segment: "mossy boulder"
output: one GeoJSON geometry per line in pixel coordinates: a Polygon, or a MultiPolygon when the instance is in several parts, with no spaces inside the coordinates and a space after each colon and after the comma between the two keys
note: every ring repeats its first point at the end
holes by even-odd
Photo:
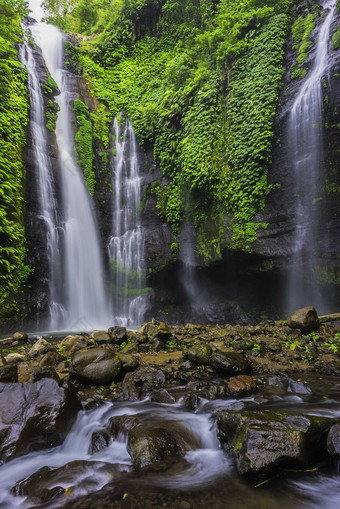
{"type": "Polygon", "coordinates": [[[191,362],[195,365],[208,365],[212,354],[212,349],[210,345],[202,342],[198,342],[198,343],[190,347],[187,352],[187,356],[190,362],[191,362]]]}
{"type": "Polygon", "coordinates": [[[121,370],[121,361],[115,353],[111,349],[105,348],[91,348],[77,351],[72,357],[70,367],[70,373],[77,379],[82,382],[98,385],[107,385],[117,379],[121,370]]]}
{"type": "Polygon", "coordinates": [[[240,353],[232,352],[227,352],[217,351],[211,356],[210,363],[211,367],[218,373],[231,376],[249,373],[251,368],[250,364],[246,357],[240,353]]]}
{"type": "Polygon", "coordinates": [[[328,431],[335,421],[331,419],[285,412],[253,411],[220,411],[217,418],[218,435],[221,442],[234,458],[238,472],[241,474],[266,475],[280,467],[292,467],[303,468],[320,452],[326,453],[326,443],[328,431]]]}

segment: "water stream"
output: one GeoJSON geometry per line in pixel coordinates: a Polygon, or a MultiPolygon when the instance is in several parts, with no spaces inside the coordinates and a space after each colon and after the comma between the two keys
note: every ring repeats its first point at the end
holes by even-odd
{"type": "MultiPolygon", "coordinates": [[[[52,270],[50,276],[51,297],[50,306],[50,321],[49,328],[53,330],[64,329],[92,329],[112,326],[112,314],[104,284],[103,260],[93,204],[82,173],[75,161],[71,111],[75,97],[70,88],[70,77],[67,71],[63,70],[63,35],[56,27],[40,22],[29,26],[34,40],[41,49],[47,67],[52,77],[58,85],[60,92],[56,99],[60,109],[56,125],[56,137],[58,149],[59,173],[61,188],[61,249],[54,249],[53,256],[61,259],[53,262],[62,267],[62,275],[52,270]]],[[[35,73],[34,63],[33,59],[25,59],[31,76],[35,73]]],[[[33,14],[42,15],[36,8],[36,4],[32,3],[33,14]]],[[[50,207],[54,206],[52,197],[46,197],[50,207]]],[[[42,130],[43,116],[36,120],[42,130]]],[[[47,171],[41,173],[41,179],[44,183],[47,171]]],[[[55,224],[51,228],[56,234],[55,224]]]]}
{"type": "MultiPolygon", "coordinates": [[[[316,46],[313,65],[301,87],[297,95],[291,110],[288,125],[288,144],[290,152],[296,209],[295,216],[294,251],[289,275],[287,300],[289,312],[307,305],[314,305],[320,313],[327,312],[327,297],[323,293],[318,282],[317,265],[318,247],[321,231],[318,219],[320,215],[324,182],[323,125],[323,110],[322,79],[327,73],[329,49],[331,43],[330,29],[336,7],[336,0],[327,0],[321,4],[326,11],[326,15],[320,27],[316,42],[316,46]]],[[[325,244],[327,236],[323,235],[323,251],[327,250],[325,244]]]]}
{"type": "Polygon", "coordinates": [[[119,120],[115,117],[113,128],[115,140],[115,154],[113,160],[112,184],[114,195],[114,204],[112,222],[112,235],[108,248],[113,275],[115,320],[116,324],[125,326],[140,325],[143,321],[144,314],[147,306],[147,296],[144,292],[145,271],[144,252],[144,237],[139,208],[142,197],[141,178],[138,158],[136,137],[130,120],[125,120],[120,115],[119,120]]]}

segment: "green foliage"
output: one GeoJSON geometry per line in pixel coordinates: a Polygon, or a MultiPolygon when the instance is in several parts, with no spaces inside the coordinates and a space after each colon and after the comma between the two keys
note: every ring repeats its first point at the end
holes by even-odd
{"type": "Polygon", "coordinates": [[[336,50],[340,48],[340,27],[338,27],[334,32],[332,36],[332,46],[333,50],[336,50]]]}
{"type": "Polygon", "coordinates": [[[95,174],[93,168],[94,155],[93,146],[93,137],[92,124],[89,118],[89,111],[86,105],[80,100],[75,100],[73,110],[76,115],[78,129],[75,138],[75,151],[78,163],[81,167],[84,173],[85,178],[90,194],[93,195],[96,181],[95,178],[95,174]]]}
{"type": "Polygon", "coordinates": [[[291,68],[291,79],[303,79],[307,73],[306,69],[300,66],[307,60],[308,54],[308,48],[313,44],[309,39],[310,36],[315,27],[315,21],[316,13],[311,13],[304,17],[299,17],[294,23],[292,27],[292,36],[294,43],[293,49],[298,49],[298,55],[297,53],[296,63],[291,68]]]}
{"type": "MultiPolygon", "coordinates": [[[[68,48],[69,56],[84,73],[96,97],[109,108],[111,114],[116,115],[123,109],[132,120],[139,142],[146,146],[153,146],[157,163],[170,182],[166,187],[157,186],[152,190],[158,197],[157,207],[160,217],[171,225],[175,236],[179,233],[184,216],[192,220],[197,230],[198,250],[207,259],[220,256],[222,247],[229,241],[234,248],[249,249],[258,229],[267,226],[254,222],[255,213],[263,208],[268,191],[267,175],[273,138],[273,118],[276,110],[282,75],[283,54],[289,22],[291,0],[222,0],[218,3],[211,0],[161,0],[97,0],[90,5],[78,0],[73,9],[68,7],[63,22],[68,29],[91,35],[76,48],[68,48]]],[[[65,4],[61,1],[50,10],[56,21],[65,4]]],[[[108,138],[100,128],[92,134],[107,142],[108,138]]]]}
{"type": "Polygon", "coordinates": [[[25,172],[22,160],[21,151],[25,143],[25,129],[28,121],[27,72],[20,63],[17,57],[16,45],[19,41],[21,36],[20,17],[28,12],[25,2],[8,0],[0,0],[0,116],[1,120],[0,127],[0,318],[2,322],[15,318],[19,318],[22,312],[19,304],[24,284],[31,270],[25,263],[25,234],[23,225],[25,172]]]}

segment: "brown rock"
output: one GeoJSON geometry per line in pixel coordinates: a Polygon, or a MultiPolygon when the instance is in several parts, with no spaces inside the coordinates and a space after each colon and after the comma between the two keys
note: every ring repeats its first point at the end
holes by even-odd
{"type": "Polygon", "coordinates": [[[228,393],[233,397],[239,397],[247,395],[253,392],[256,388],[256,384],[252,377],[245,375],[240,375],[230,378],[228,385],[228,393]]]}
{"type": "Polygon", "coordinates": [[[310,332],[319,328],[319,321],[317,313],[314,307],[310,306],[306,307],[300,309],[296,311],[291,315],[287,321],[287,325],[292,329],[298,329],[305,333],[310,332]]]}

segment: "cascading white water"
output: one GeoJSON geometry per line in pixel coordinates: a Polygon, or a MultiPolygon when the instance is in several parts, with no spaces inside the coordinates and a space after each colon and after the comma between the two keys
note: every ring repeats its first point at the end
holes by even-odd
{"type": "MultiPolygon", "coordinates": [[[[58,302],[51,302],[51,329],[91,329],[107,327],[112,324],[110,308],[104,286],[103,262],[95,215],[93,209],[93,205],[81,171],[75,162],[73,137],[70,111],[72,107],[74,97],[69,89],[69,74],[62,68],[63,52],[63,37],[61,32],[54,26],[40,22],[29,26],[36,44],[41,48],[47,68],[60,89],[60,94],[56,100],[60,108],[56,126],[56,134],[61,183],[63,228],[63,252],[62,259],[63,275],[62,280],[52,282],[51,286],[55,285],[60,287],[58,302]]],[[[32,1],[31,9],[41,15],[36,2],[32,1]]]]}
{"type": "Polygon", "coordinates": [[[322,127],[323,114],[322,79],[327,70],[328,60],[328,51],[330,43],[330,28],[336,6],[336,0],[329,0],[323,3],[323,8],[329,10],[320,28],[316,43],[314,63],[296,98],[290,113],[288,125],[288,141],[292,164],[294,188],[296,195],[295,227],[294,250],[288,284],[287,304],[290,311],[306,305],[314,305],[320,311],[325,310],[327,303],[318,286],[316,273],[317,227],[318,207],[321,201],[324,167],[322,127]]]}
{"type": "Polygon", "coordinates": [[[113,233],[109,243],[108,249],[114,276],[115,323],[122,325],[138,325],[142,323],[147,304],[147,300],[143,290],[144,274],[145,270],[144,261],[144,237],[139,208],[139,204],[141,200],[141,179],[139,168],[136,137],[130,120],[121,121],[125,124],[121,127],[116,117],[113,124],[115,139],[115,156],[113,160],[113,178],[112,182],[114,193],[114,204],[112,228],[113,233]]]}
{"type": "Polygon", "coordinates": [[[56,321],[54,314],[58,309],[52,304],[58,301],[58,289],[55,282],[60,278],[60,266],[58,262],[60,258],[57,209],[55,182],[51,162],[48,151],[44,126],[45,119],[44,114],[44,106],[42,90],[40,84],[38,71],[32,48],[28,43],[24,43],[20,49],[20,59],[29,72],[28,86],[31,100],[30,103],[30,126],[33,154],[36,171],[37,198],[39,214],[38,218],[43,222],[42,227],[46,236],[46,247],[49,273],[48,278],[50,311],[54,321],[56,321]]]}

